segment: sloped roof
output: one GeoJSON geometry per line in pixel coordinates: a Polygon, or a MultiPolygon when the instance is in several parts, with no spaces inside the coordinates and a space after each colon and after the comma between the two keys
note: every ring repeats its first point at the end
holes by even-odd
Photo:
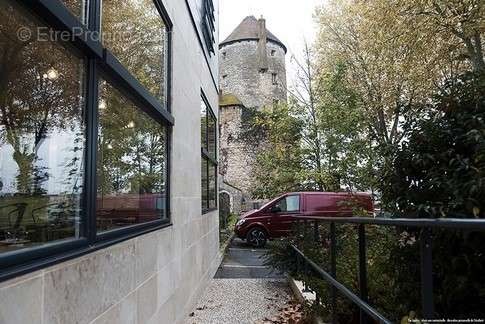
{"type": "MultiPolygon", "coordinates": [[[[257,19],[253,16],[247,16],[236,28],[224,41],[220,43],[219,47],[232,43],[244,40],[259,40],[259,23],[257,19]]],[[[267,29],[267,39],[278,44],[283,47],[286,54],[287,50],[285,45],[272,33],[267,29]]]]}
{"type": "Polygon", "coordinates": [[[219,106],[223,107],[226,106],[241,106],[243,105],[241,101],[234,95],[230,93],[228,93],[221,96],[220,95],[219,106]]]}

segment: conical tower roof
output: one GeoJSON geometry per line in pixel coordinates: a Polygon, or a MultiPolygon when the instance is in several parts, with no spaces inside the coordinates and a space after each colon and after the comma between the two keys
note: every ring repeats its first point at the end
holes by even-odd
{"type": "MultiPolygon", "coordinates": [[[[253,16],[247,16],[236,28],[224,41],[220,43],[219,47],[221,48],[225,45],[240,41],[249,40],[259,40],[259,24],[258,20],[253,16]]],[[[286,54],[287,48],[274,34],[267,30],[267,39],[283,47],[286,54]]]]}

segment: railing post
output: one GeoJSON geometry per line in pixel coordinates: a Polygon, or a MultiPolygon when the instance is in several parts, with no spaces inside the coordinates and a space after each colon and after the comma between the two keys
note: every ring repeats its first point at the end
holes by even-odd
{"type": "MultiPolygon", "coordinates": [[[[358,227],[359,245],[359,284],[360,296],[363,301],[368,302],[367,276],[367,264],[366,251],[366,242],[365,225],[361,223],[358,227]]],[[[361,308],[360,313],[360,324],[363,324],[367,323],[367,316],[361,308]]]]}
{"type": "Polygon", "coordinates": [[[319,236],[318,222],[316,219],[314,222],[314,239],[315,243],[318,243],[320,241],[319,236]]]}
{"type": "Polygon", "coordinates": [[[297,243],[301,243],[302,239],[301,239],[304,233],[302,228],[303,220],[297,220],[297,234],[296,241],[297,243]]]}
{"type": "Polygon", "coordinates": [[[420,245],[421,267],[421,293],[422,303],[423,319],[433,319],[434,317],[433,283],[432,262],[432,243],[431,228],[426,227],[421,230],[420,245]]]}
{"type": "MultiPolygon", "coordinates": [[[[319,229],[318,227],[319,225],[317,220],[315,220],[314,223],[314,234],[314,241],[315,243],[319,243],[320,241],[319,229]]],[[[320,296],[317,288],[315,291],[315,304],[318,305],[320,304],[320,296]]],[[[317,246],[316,244],[315,246],[317,246]]]]}
{"type": "MultiPolygon", "coordinates": [[[[331,221],[330,226],[330,263],[330,273],[332,277],[336,279],[336,233],[335,223],[331,221]]],[[[337,323],[336,318],[336,288],[331,284],[331,321],[333,324],[337,323]]]]}
{"type": "Polygon", "coordinates": [[[303,236],[304,242],[307,238],[308,232],[308,221],[305,219],[303,222],[303,227],[304,225],[303,231],[304,235],[303,236]]]}
{"type": "Polygon", "coordinates": [[[295,252],[296,254],[296,275],[298,276],[300,269],[300,258],[299,254],[295,252]]]}
{"type": "Polygon", "coordinates": [[[308,263],[306,262],[304,262],[303,267],[303,292],[310,292],[310,288],[309,290],[307,282],[308,280],[308,263]]]}

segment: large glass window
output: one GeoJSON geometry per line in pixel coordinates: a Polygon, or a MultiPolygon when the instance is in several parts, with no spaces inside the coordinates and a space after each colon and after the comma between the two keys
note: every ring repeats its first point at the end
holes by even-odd
{"type": "Polygon", "coordinates": [[[212,159],[216,159],[217,151],[217,143],[216,145],[217,137],[217,125],[216,120],[211,111],[207,115],[207,150],[209,155],[212,159]]]}
{"type": "Polygon", "coordinates": [[[202,100],[201,103],[201,117],[200,115],[201,121],[201,145],[202,149],[208,150],[207,135],[208,128],[207,121],[207,106],[204,100],[202,100]]]}
{"type": "Polygon", "coordinates": [[[103,80],[100,85],[99,108],[97,186],[97,231],[103,231],[162,219],[166,217],[166,132],[163,126],[138,109],[135,105],[107,82],[103,80]]]}
{"type": "Polygon", "coordinates": [[[201,150],[202,154],[201,159],[202,166],[201,170],[202,174],[201,176],[202,182],[202,210],[205,211],[217,208],[217,165],[216,161],[217,155],[217,121],[204,96],[202,96],[201,101],[201,150]]]}
{"type": "Polygon", "coordinates": [[[210,53],[214,54],[215,52],[214,48],[215,42],[215,25],[214,6],[212,0],[203,0],[202,15],[202,25],[205,43],[210,53]]]}
{"type": "Polygon", "coordinates": [[[60,240],[81,237],[80,226],[81,197],[83,190],[83,156],[85,144],[85,128],[83,122],[83,114],[85,103],[85,65],[83,59],[75,55],[62,44],[47,40],[37,41],[35,31],[46,29],[37,19],[7,1],[0,1],[0,8],[0,210],[0,252],[8,252],[60,240]],[[30,39],[22,38],[19,30],[31,30],[30,39]]]}
{"type": "Polygon", "coordinates": [[[217,191],[216,193],[217,188],[216,184],[217,178],[216,176],[217,168],[213,163],[209,163],[209,184],[208,188],[209,192],[208,196],[209,204],[208,203],[209,209],[213,209],[217,207],[216,199],[217,195],[217,191]]]}
{"type": "Polygon", "coordinates": [[[201,185],[202,205],[202,209],[206,211],[209,207],[208,202],[209,193],[208,192],[208,160],[202,157],[201,162],[201,179],[202,187],[201,185]]]}
{"type": "Polygon", "coordinates": [[[146,89],[164,104],[166,100],[166,66],[168,43],[168,30],[153,0],[102,0],[102,26],[103,44],[111,51],[130,73],[134,75],[146,89]]]}
{"type": "Polygon", "coordinates": [[[102,16],[92,9],[102,1],[76,0],[60,0],[60,5],[53,7],[41,1],[35,7],[18,0],[0,0],[0,281],[19,271],[23,272],[86,253],[86,249],[94,250],[155,228],[169,225],[168,169],[169,137],[174,120],[169,111],[160,110],[160,104],[153,100],[151,93],[166,108],[168,69],[167,50],[169,46],[171,23],[160,1],[144,0],[103,0],[102,16]],[[99,44],[111,51],[125,67],[105,61],[97,51],[99,44]],[[88,28],[101,24],[105,42],[98,41],[88,28]],[[127,71],[140,81],[142,87],[126,75],[127,71]],[[76,28],[84,23],[85,33],[76,28]],[[70,15],[78,19],[64,19],[70,15]],[[64,30],[55,29],[63,24],[64,30]]]}
{"type": "Polygon", "coordinates": [[[87,22],[87,9],[88,1],[90,0],[61,0],[64,4],[69,10],[70,12],[80,19],[80,21],[86,24],[87,22]]]}
{"type": "Polygon", "coordinates": [[[201,102],[201,146],[206,152],[206,154],[215,160],[217,155],[217,121],[214,114],[208,104],[204,97],[202,97],[201,102]]]}

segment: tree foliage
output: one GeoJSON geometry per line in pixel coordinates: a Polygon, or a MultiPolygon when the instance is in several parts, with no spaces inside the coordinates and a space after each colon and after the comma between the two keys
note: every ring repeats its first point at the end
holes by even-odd
{"type": "Polygon", "coordinates": [[[387,186],[383,188],[384,200],[394,205],[388,207],[406,215],[417,212],[424,217],[440,217],[450,215],[464,217],[484,217],[485,212],[485,78],[467,74],[455,81],[427,107],[428,113],[420,119],[409,121],[405,126],[409,134],[408,138],[399,146],[393,161],[393,168],[384,176],[387,186]]]}
{"type": "Polygon", "coordinates": [[[255,195],[261,198],[269,198],[279,193],[292,190],[305,190],[338,191],[345,189],[352,190],[370,190],[374,184],[374,157],[370,153],[371,143],[366,135],[363,112],[359,106],[358,94],[353,90],[343,76],[349,72],[345,63],[337,64],[332,71],[320,71],[314,63],[314,58],[311,49],[306,47],[303,64],[295,59],[298,69],[296,84],[290,91],[290,98],[288,103],[263,110],[252,124],[254,128],[265,129],[264,133],[268,140],[263,151],[258,156],[255,195]]]}
{"type": "Polygon", "coordinates": [[[264,148],[257,156],[257,168],[255,168],[255,176],[257,180],[257,184],[253,191],[253,196],[264,198],[273,197],[283,192],[296,190],[300,189],[301,179],[300,171],[302,170],[301,159],[302,161],[302,151],[299,145],[301,138],[301,124],[299,120],[291,115],[289,105],[285,104],[279,104],[271,108],[267,108],[255,114],[252,120],[253,127],[262,131],[259,132],[265,136],[264,148]]]}
{"type": "MultiPolygon", "coordinates": [[[[309,60],[310,64],[299,64],[300,68],[312,67],[311,79],[307,72],[299,81],[312,80],[294,93],[297,102],[291,112],[301,121],[302,137],[302,173],[318,184],[319,177],[327,172],[338,173],[338,187],[363,190],[375,190],[383,201],[382,208],[395,216],[429,218],[442,217],[485,218],[485,82],[484,59],[485,25],[484,2],[479,0],[373,0],[367,1],[331,0],[316,11],[320,34],[315,45],[316,55],[309,60]],[[314,162],[317,151],[320,155],[320,170],[314,162]]],[[[376,228],[368,226],[368,244],[369,302],[394,322],[422,317],[420,293],[419,248],[420,231],[410,228],[376,228]]],[[[483,308],[485,273],[485,238],[482,232],[433,229],[433,277],[436,318],[481,318],[484,314],[483,308]]],[[[337,254],[341,261],[337,266],[337,280],[357,292],[357,235],[353,226],[341,226],[337,233],[337,254]]],[[[321,228],[321,246],[300,232],[290,240],[322,267],[328,265],[327,233],[321,228]],[[299,237],[309,241],[300,243],[299,237]]],[[[294,270],[295,264],[289,257],[287,247],[279,246],[271,255],[271,262],[282,269],[294,270]]],[[[310,276],[304,276],[305,281],[322,296],[323,314],[330,314],[327,301],[328,286],[310,276]]],[[[347,323],[356,321],[356,310],[342,300],[338,300],[338,320],[347,323]]]]}

